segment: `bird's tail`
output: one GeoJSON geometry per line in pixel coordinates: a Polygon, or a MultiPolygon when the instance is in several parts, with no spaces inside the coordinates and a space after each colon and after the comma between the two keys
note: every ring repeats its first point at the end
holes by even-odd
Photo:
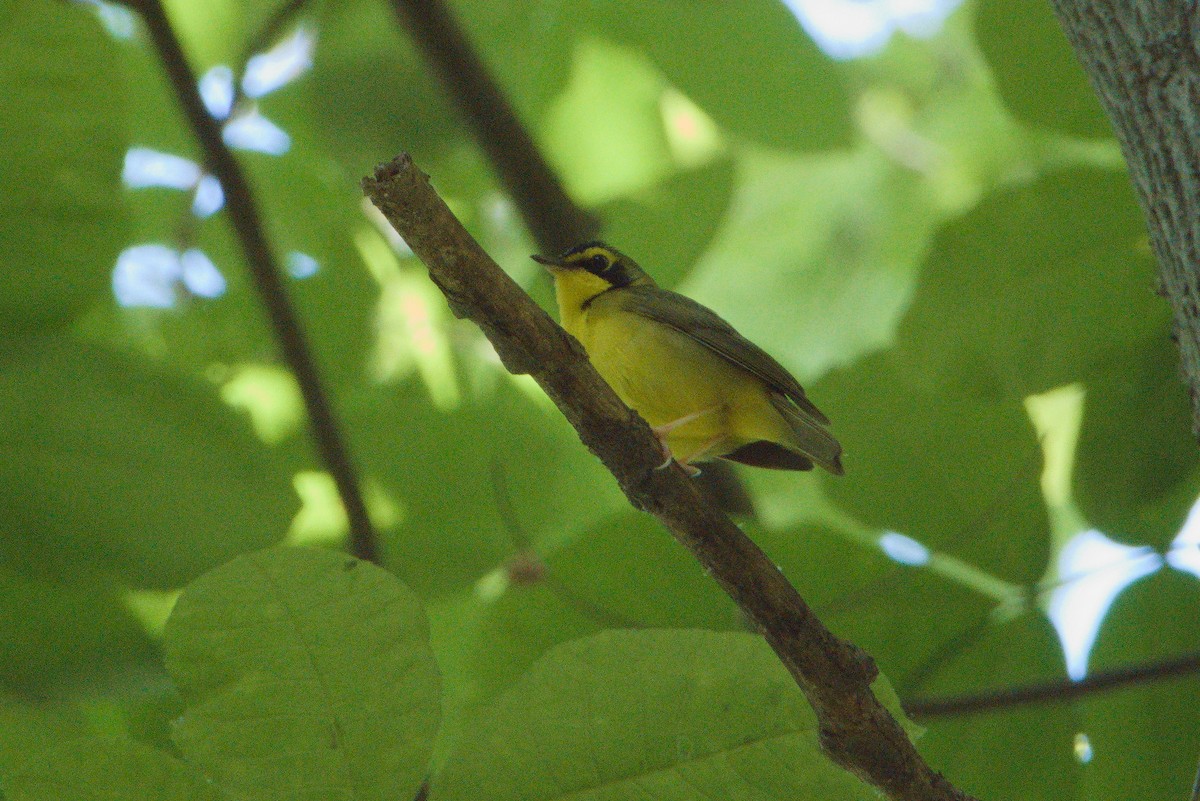
{"type": "Polygon", "coordinates": [[[770,396],[771,403],[787,423],[794,437],[793,446],[814,462],[835,475],[843,475],[844,471],[841,462],[842,446],[817,419],[782,395],[772,392],[770,396]]]}

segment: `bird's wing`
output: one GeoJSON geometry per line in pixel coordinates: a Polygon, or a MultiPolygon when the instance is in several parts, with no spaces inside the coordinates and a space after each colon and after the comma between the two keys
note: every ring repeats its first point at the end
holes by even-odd
{"type": "Polygon", "coordinates": [[[741,335],[729,324],[708,308],[686,297],[656,286],[634,285],[621,290],[621,305],[626,310],[668,326],[691,338],[760,379],[771,389],[792,401],[801,410],[820,424],[829,424],[828,419],[807,398],[803,389],[794,377],[778,362],[756,345],[741,335]]]}

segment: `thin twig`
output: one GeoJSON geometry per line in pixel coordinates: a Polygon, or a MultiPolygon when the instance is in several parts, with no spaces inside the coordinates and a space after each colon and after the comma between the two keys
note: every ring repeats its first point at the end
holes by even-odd
{"type": "Polygon", "coordinates": [[[962,801],[969,798],[926,764],[902,728],[870,690],[878,671],[870,657],[826,629],[772,561],[697,488],[677,465],[660,471],[661,448],[646,422],[624,405],[593,368],[579,343],[568,335],[503,272],[468,234],[407,155],[402,155],[363,180],[364,191],[427,267],[455,314],[479,324],[509,372],[532,375],[576,429],[582,440],[611,471],[633,506],[656,516],[693,555],[758,628],[805,693],[816,714],[821,745],[833,760],[895,799],[909,801],[962,801]]]}
{"type": "Polygon", "coordinates": [[[1097,693],[1149,682],[1183,676],[1200,671],[1200,651],[1147,663],[1095,672],[1078,681],[1066,679],[1018,686],[939,699],[914,699],[903,702],[904,708],[911,716],[924,719],[972,714],[1013,708],[1019,706],[1040,703],[1058,703],[1097,693]]]}
{"type": "Polygon", "coordinates": [[[296,378],[307,410],[318,450],[339,491],[349,522],[351,552],[358,558],[378,562],[378,545],[355,474],[298,318],[290,303],[275,258],[267,241],[253,195],[238,163],[223,140],[220,125],[208,113],[199,94],[196,81],[163,8],[160,0],[138,0],[133,5],[142,15],[177,98],[200,145],[207,168],[221,182],[229,217],[262,302],[265,307],[285,359],[296,378]]]}

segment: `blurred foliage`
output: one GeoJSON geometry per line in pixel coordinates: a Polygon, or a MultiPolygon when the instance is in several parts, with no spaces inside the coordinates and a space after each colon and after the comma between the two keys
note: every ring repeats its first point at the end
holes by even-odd
{"type": "MultiPolygon", "coordinates": [[[[304,419],[224,214],[194,215],[194,189],[122,186],[122,158],[135,145],[192,159],[198,152],[141,26],[116,8],[16,0],[0,7],[0,123],[6,147],[0,167],[0,443],[0,793],[11,799],[62,798],[62,787],[97,798],[285,798],[317,788],[353,788],[354,798],[411,797],[430,771],[433,798],[472,797],[522,781],[521,798],[671,796],[871,798],[816,754],[809,710],[729,600],[652,520],[629,509],[609,476],[531,381],[506,374],[481,333],[451,316],[419,264],[360,201],[358,177],[402,149],[410,152],[482,244],[548,309],[553,298],[511,202],[388,4],[370,0],[306,5],[280,36],[302,28],[316,40],[310,69],[274,91],[239,104],[287,132],[287,153],[239,152],[381,530],[387,573],[328,552],[266,547],[286,542],[341,544],[346,524],[309,445],[304,419]],[[119,306],[109,288],[122,249],[148,243],[207,253],[225,280],[208,298],[179,275],[141,275],[173,299],[166,307],[119,306]]],[[[1196,650],[1195,547],[1176,538],[1200,488],[1200,465],[1142,219],[1100,109],[1046,4],[977,0],[926,39],[896,37],[877,55],[846,63],[824,57],[782,3],[754,0],[738,9],[668,0],[632,10],[591,0],[454,1],[454,13],[575,198],[603,220],[603,233],[661,280],[709,304],[798,374],[846,446],[846,478],[744,471],[760,514],[745,526],[835,631],[868,649],[902,698],[954,695],[1066,677],[1062,650],[1047,614],[1053,589],[1089,578],[1058,569],[1065,544],[1085,528],[1171,556],[1168,566],[1122,592],[1100,628],[1092,669],[1124,666],[1196,650]],[[1029,398],[1067,388],[1056,411],[1031,420],[1029,398]],[[910,536],[918,558],[892,559],[883,534],[910,536]]],[[[927,721],[918,745],[950,779],[983,799],[1184,798],[1195,771],[1197,679],[1183,677],[1075,700],[927,721]]],[[[244,64],[252,39],[282,3],[176,3],[167,6],[196,73],[244,64]]]]}

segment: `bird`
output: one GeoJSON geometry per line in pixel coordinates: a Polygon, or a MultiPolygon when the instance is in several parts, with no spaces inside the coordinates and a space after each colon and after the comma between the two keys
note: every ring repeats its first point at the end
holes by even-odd
{"type": "Polygon", "coordinates": [[[828,430],[829,420],[808,398],[797,380],[778,362],[707,307],[680,294],[661,288],[632,258],[599,240],[580,243],[557,256],[531,256],[552,274],[561,325],[581,343],[593,365],[621,399],[648,422],[663,447],[664,468],[676,460],[693,477],[701,471],[694,464],[719,458],[759,467],[786,470],[812,470],[815,463],[834,475],[843,475],[841,444],[828,430]]]}

